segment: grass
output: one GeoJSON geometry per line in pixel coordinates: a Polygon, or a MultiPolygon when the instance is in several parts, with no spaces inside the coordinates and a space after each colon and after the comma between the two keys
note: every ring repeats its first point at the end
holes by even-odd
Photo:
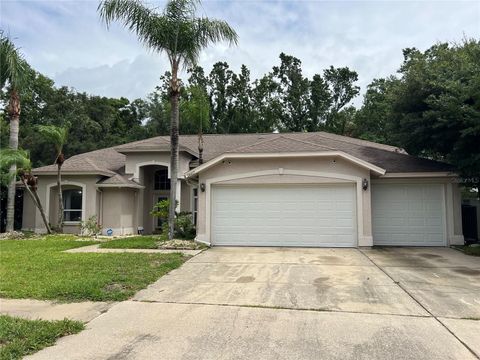
{"type": "Polygon", "coordinates": [[[0,318],[0,360],[7,360],[20,359],[26,355],[31,354],[54,344],[57,338],[68,335],[77,333],[84,329],[83,323],[66,319],[58,321],[32,320],[27,320],[19,318],[2,315],[0,318]]]}
{"type": "Polygon", "coordinates": [[[84,300],[101,301],[117,301],[126,300],[139,290],[145,287],[166,273],[180,266],[187,258],[179,254],[149,254],[127,253],[104,254],[98,253],[66,253],[62,251],[96,243],[85,241],[75,241],[75,236],[57,235],[43,237],[39,240],[0,240],[0,297],[13,298],[54,299],[62,301],[80,301],[84,300]]]}
{"type": "Polygon", "coordinates": [[[458,249],[463,252],[467,255],[476,256],[480,256],[480,248],[479,246],[475,246],[475,247],[463,245],[464,246],[453,246],[457,249],[458,249]]]}
{"type": "Polygon", "coordinates": [[[137,236],[115,240],[108,241],[101,244],[99,248],[123,249],[158,249],[158,243],[161,239],[157,236],[137,236]]]}

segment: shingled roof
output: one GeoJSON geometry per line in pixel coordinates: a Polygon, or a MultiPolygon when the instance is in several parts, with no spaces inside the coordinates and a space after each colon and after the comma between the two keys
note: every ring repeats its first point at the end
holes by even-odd
{"type": "MultiPolygon", "coordinates": [[[[431,160],[414,157],[407,154],[403,149],[396,147],[324,132],[315,132],[311,133],[276,133],[254,134],[212,134],[204,135],[204,150],[203,157],[206,162],[226,153],[257,153],[314,152],[341,151],[384,169],[389,173],[424,172],[449,172],[454,170],[451,165],[431,160]]],[[[126,153],[143,151],[168,152],[170,148],[170,141],[168,136],[160,136],[73,156],[65,161],[62,170],[64,174],[97,174],[105,177],[100,183],[107,185],[136,185],[124,173],[126,153]]],[[[180,151],[189,153],[192,157],[192,164],[196,164],[196,160],[198,156],[198,137],[194,135],[180,136],[179,143],[180,151]]],[[[50,165],[34,169],[34,173],[38,175],[56,173],[56,165],[50,165]]]]}

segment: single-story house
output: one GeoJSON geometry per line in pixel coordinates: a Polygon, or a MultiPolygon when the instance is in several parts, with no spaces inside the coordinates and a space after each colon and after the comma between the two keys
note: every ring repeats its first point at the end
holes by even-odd
{"type": "MultiPolygon", "coordinates": [[[[460,193],[452,167],[448,164],[410,156],[402,148],[321,132],[309,133],[289,133],[204,135],[203,161],[199,161],[198,136],[180,136],[178,210],[192,212],[197,228],[197,240],[213,245],[260,246],[349,247],[380,245],[443,246],[463,243],[460,193]]],[[[136,234],[140,228],[147,234],[158,231],[161,224],[150,213],[154,204],[170,195],[170,146],[169,137],[161,136],[73,156],[63,164],[63,195],[65,207],[65,232],[79,233],[79,223],[95,214],[105,233],[117,235],[136,234]]],[[[38,192],[51,223],[55,224],[58,207],[55,164],[34,169],[39,181],[38,192]]],[[[24,196],[23,229],[44,232],[41,217],[29,197],[24,196]]]]}

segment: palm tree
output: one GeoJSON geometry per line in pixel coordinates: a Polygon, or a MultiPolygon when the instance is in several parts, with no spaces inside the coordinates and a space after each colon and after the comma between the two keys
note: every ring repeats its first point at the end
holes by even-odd
{"type": "Polygon", "coordinates": [[[57,165],[57,187],[58,191],[59,211],[58,215],[57,228],[58,232],[63,232],[64,212],[63,197],[62,193],[61,178],[61,168],[65,160],[65,157],[63,152],[63,148],[67,140],[68,134],[68,126],[61,127],[53,125],[39,125],[38,128],[39,133],[49,142],[53,144],[55,148],[56,152],[55,164],[57,165]]]}
{"type": "MultiPolygon", "coordinates": [[[[20,105],[20,92],[26,83],[29,70],[29,66],[11,40],[0,30],[0,90],[8,85],[9,97],[9,101],[7,109],[10,119],[9,147],[14,150],[18,149],[19,121],[21,108],[20,105]]],[[[14,230],[14,215],[16,184],[15,177],[12,175],[8,188],[7,218],[6,231],[10,232],[14,230]]],[[[16,174],[16,166],[14,162],[9,173],[16,174]]]]}
{"type": "Polygon", "coordinates": [[[31,161],[29,157],[29,153],[27,151],[20,149],[12,149],[8,148],[0,150],[0,168],[11,168],[15,165],[16,173],[9,172],[7,181],[16,183],[17,174],[18,175],[26,190],[29,194],[40,213],[48,234],[52,233],[51,229],[39,197],[37,191],[38,184],[37,183],[37,179],[31,172],[31,161]]]}
{"type": "Polygon", "coordinates": [[[194,16],[200,0],[169,0],[162,12],[148,7],[138,0],[103,0],[99,5],[98,9],[101,19],[106,23],[107,27],[115,20],[120,21],[124,27],[136,34],[141,42],[154,51],[167,54],[171,67],[171,77],[169,85],[171,108],[170,136],[171,148],[171,180],[169,219],[169,238],[173,239],[175,212],[179,149],[179,99],[181,82],[178,77],[179,70],[196,65],[201,51],[209,45],[222,41],[227,41],[231,44],[237,44],[237,34],[225,21],[194,16]]]}

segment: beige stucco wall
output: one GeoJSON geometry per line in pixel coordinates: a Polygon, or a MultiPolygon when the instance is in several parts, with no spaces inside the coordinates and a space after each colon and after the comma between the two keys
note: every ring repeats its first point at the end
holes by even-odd
{"type": "MultiPolygon", "coordinates": [[[[140,175],[139,173],[139,169],[144,166],[151,165],[159,165],[166,166],[168,169],[170,166],[170,156],[169,152],[134,152],[132,153],[127,153],[126,156],[125,172],[128,174],[132,174],[133,178],[139,179],[140,175]]],[[[178,177],[183,178],[184,173],[189,170],[189,163],[191,160],[192,156],[184,152],[180,152],[179,159],[179,164],[178,177]]]]}
{"type": "Polygon", "coordinates": [[[114,235],[128,235],[137,233],[136,214],[136,204],[138,196],[138,190],[127,188],[102,188],[102,195],[102,233],[106,235],[108,228],[112,230],[114,235]]]}
{"type": "Polygon", "coordinates": [[[24,191],[23,203],[22,222],[22,230],[27,231],[35,231],[35,219],[36,213],[35,206],[31,197],[28,193],[27,191],[24,191]]]}
{"type": "MultiPolygon", "coordinates": [[[[83,188],[84,203],[83,218],[87,219],[91,216],[96,215],[96,183],[99,179],[99,176],[87,175],[67,175],[62,177],[62,185],[67,186],[72,185],[79,186],[83,188]]],[[[38,195],[43,206],[48,220],[51,224],[56,224],[57,220],[57,215],[58,203],[57,196],[50,194],[52,189],[56,189],[56,176],[52,175],[47,175],[43,176],[38,176],[38,195]]],[[[35,209],[33,202],[26,196],[24,199],[24,213],[25,215],[22,228],[29,228],[33,225],[32,230],[42,233],[46,231],[39,211],[35,209]],[[32,217],[34,218],[32,222],[32,217]]],[[[80,229],[78,224],[68,224],[64,231],[75,232],[80,229]]]]}
{"type": "Polygon", "coordinates": [[[461,202],[461,192],[457,182],[456,183],[452,177],[438,177],[434,178],[385,178],[372,180],[373,184],[377,183],[406,184],[444,184],[445,207],[446,225],[447,245],[463,245],[464,241],[462,225],[461,202]]]}
{"type": "Polygon", "coordinates": [[[209,243],[209,216],[212,185],[219,184],[276,184],[280,183],[295,184],[354,183],[356,187],[357,201],[357,210],[358,246],[369,246],[373,244],[371,229],[371,212],[370,187],[365,192],[359,185],[364,178],[370,181],[370,171],[344,159],[336,157],[319,158],[315,157],[299,159],[286,158],[252,159],[234,159],[220,163],[202,172],[199,177],[199,183],[206,184],[206,192],[199,192],[199,209],[197,231],[198,240],[209,243]]]}

